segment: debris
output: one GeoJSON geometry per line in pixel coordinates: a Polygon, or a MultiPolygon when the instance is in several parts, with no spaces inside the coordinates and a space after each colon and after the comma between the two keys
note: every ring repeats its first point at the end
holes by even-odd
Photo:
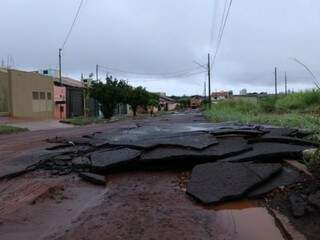
{"type": "Polygon", "coordinates": [[[180,165],[190,163],[202,163],[216,160],[224,158],[229,157],[243,153],[252,149],[247,143],[247,141],[242,138],[235,137],[227,138],[219,139],[218,145],[214,145],[200,151],[190,149],[186,149],[179,147],[171,147],[169,148],[159,147],[150,151],[145,152],[141,157],[140,161],[144,163],[148,163],[170,161],[171,163],[179,161],[180,165]]]}
{"type": "Polygon", "coordinates": [[[249,142],[250,143],[264,143],[268,142],[275,143],[281,143],[298,145],[305,146],[314,147],[318,147],[319,145],[319,144],[314,142],[302,139],[292,137],[278,136],[263,136],[259,138],[250,139],[249,142]]]}
{"type": "Polygon", "coordinates": [[[109,149],[96,152],[94,152],[90,155],[92,167],[93,171],[98,172],[105,172],[110,169],[128,164],[138,159],[141,154],[141,152],[137,150],[126,148],[120,148],[115,150],[109,149]]]}
{"type": "Polygon", "coordinates": [[[90,182],[97,185],[103,185],[105,186],[106,184],[106,180],[105,176],[100,175],[91,173],[87,173],[81,172],[83,173],[79,173],[79,177],[86,181],[90,182]]]}
{"type": "Polygon", "coordinates": [[[191,179],[188,184],[187,189],[188,194],[192,195],[197,199],[206,204],[213,203],[218,203],[222,201],[237,199],[245,197],[249,190],[267,180],[282,169],[280,164],[264,164],[242,163],[235,163],[219,162],[217,163],[211,163],[199,165],[194,168],[192,172],[191,179]]]}
{"type": "Polygon", "coordinates": [[[283,167],[281,171],[276,175],[273,178],[254,189],[248,194],[248,197],[253,198],[257,198],[262,196],[268,193],[277,188],[290,185],[296,182],[300,176],[299,172],[288,167],[283,167]]]}
{"type": "Polygon", "coordinates": [[[320,191],[319,191],[315,193],[310,195],[308,198],[309,203],[318,208],[319,210],[320,208],[320,191]]]}
{"type": "Polygon", "coordinates": [[[223,159],[223,161],[234,162],[258,161],[268,161],[268,162],[281,160],[285,158],[297,159],[301,159],[303,151],[310,147],[297,145],[281,143],[276,143],[268,142],[266,143],[259,143],[249,144],[254,150],[229,158],[223,159]]]}
{"type": "Polygon", "coordinates": [[[290,193],[289,198],[289,200],[291,208],[292,213],[294,217],[301,217],[305,215],[306,211],[307,203],[300,194],[294,193],[290,193]]]}

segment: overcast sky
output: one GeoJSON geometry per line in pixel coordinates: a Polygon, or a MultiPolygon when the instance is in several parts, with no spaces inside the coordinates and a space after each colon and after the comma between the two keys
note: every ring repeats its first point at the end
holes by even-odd
{"type": "MultiPolygon", "coordinates": [[[[172,79],[164,79],[158,74],[180,72],[188,70],[201,71],[193,61],[206,63],[208,52],[215,53],[218,30],[225,0],[85,0],[77,23],[63,51],[63,74],[79,79],[81,72],[88,74],[95,71],[96,64],[136,73],[146,73],[146,76],[121,73],[100,68],[100,76],[105,76],[107,71],[117,77],[128,79],[131,84],[144,86],[151,91],[164,91],[169,95],[202,94],[206,77],[204,73],[188,77],[172,79]],[[153,72],[158,77],[152,77],[153,72]]],[[[234,0],[219,53],[213,72],[212,90],[232,90],[236,92],[243,88],[253,91],[273,91],[274,73],[275,65],[279,70],[279,88],[283,89],[284,70],[288,73],[289,88],[299,90],[313,87],[312,79],[302,67],[291,60],[290,57],[295,57],[302,61],[320,77],[320,30],[320,0],[234,0]]],[[[45,68],[58,68],[58,52],[67,34],[79,4],[80,0],[1,0],[0,22],[1,20],[0,57],[6,63],[9,55],[15,68],[33,70],[45,68]]]]}

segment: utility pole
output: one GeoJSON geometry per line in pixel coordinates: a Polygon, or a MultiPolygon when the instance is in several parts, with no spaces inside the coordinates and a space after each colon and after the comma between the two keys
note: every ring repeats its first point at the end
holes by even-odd
{"type": "Polygon", "coordinates": [[[289,94],[288,93],[287,84],[287,72],[285,72],[285,95],[289,94]]]}
{"type": "Polygon", "coordinates": [[[204,81],[204,92],[203,93],[206,100],[207,89],[206,91],[206,81],[204,81]]]}
{"type": "Polygon", "coordinates": [[[96,80],[98,83],[99,79],[99,66],[97,63],[96,68],[96,80]]]}
{"type": "Polygon", "coordinates": [[[275,95],[277,98],[278,94],[278,71],[276,66],[275,68],[275,95]]]}
{"type": "Polygon", "coordinates": [[[61,86],[62,84],[62,69],[61,71],[62,66],[61,59],[61,54],[62,50],[63,49],[59,48],[59,78],[61,86]]]}
{"type": "Polygon", "coordinates": [[[209,101],[209,108],[211,108],[211,102],[212,104],[211,99],[211,60],[210,53],[208,53],[208,67],[207,65],[208,71],[208,87],[209,93],[208,97],[209,101]]]}

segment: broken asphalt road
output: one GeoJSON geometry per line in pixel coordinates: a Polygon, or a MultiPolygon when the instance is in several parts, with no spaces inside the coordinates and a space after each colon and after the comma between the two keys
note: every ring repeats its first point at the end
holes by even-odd
{"type": "MultiPolygon", "coordinates": [[[[17,159],[8,158],[0,162],[2,166],[2,178],[17,178],[1,181],[0,191],[4,195],[14,195],[7,185],[26,179],[34,178],[41,179],[63,179],[62,188],[58,192],[50,190],[41,190],[41,203],[31,207],[23,204],[7,218],[0,219],[0,235],[7,239],[11,236],[21,240],[24,232],[28,232],[30,238],[44,239],[118,239],[159,239],[165,236],[169,239],[175,238],[192,239],[222,239],[229,235],[231,230],[224,226],[222,233],[216,213],[194,203],[187,193],[203,203],[222,203],[228,200],[238,200],[249,196],[254,192],[256,197],[263,197],[274,189],[295,183],[299,179],[292,176],[301,175],[286,165],[284,158],[299,158],[302,151],[318,145],[304,140],[298,130],[288,129],[276,129],[260,126],[242,125],[234,122],[222,123],[207,123],[197,111],[144,119],[91,128],[73,128],[73,132],[61,134],[43,133],[34,138],[38,141],[41,135],[51,143],[40,143],[47,155],[39,155],[32,143],[30,146],[34,153],[31,158],[21,156],[17,159]],[[80,190],[90,188],[87,184],[81,182],[77,176],[103,187],[93,186],[89,196],[80,190]],[[53,206],[49,199],[55,198],[55,194],[59,194],[59,206],[53,206]],[[82,207],[74,208],[65,206],[75,201],[82,202],[82,207]],[[188,171],[190,176],[180,181],[181,172],[188,171]],[[34,221],[42,221],[43,225],[35,230],[34,221]],[[23,226],[18,224],[20,217],[28,220],[23,226]],[[62,211],[55,214],[47,212],[49,208],[62,211]],[[45,214],[40,215],[35,212],[41,209],[45,214]],[[35,220],[26,218],[32,214],[35,220]],[[48,231],[48,225],[53,224],[48,231]],[[19,230],[14,232],[10,228],[19,230]]],[[[25,192],[31,200],[34,196],[32,189],[25,192]]],[[[243,239],[233,235],[235,239],[243,239]]]]}

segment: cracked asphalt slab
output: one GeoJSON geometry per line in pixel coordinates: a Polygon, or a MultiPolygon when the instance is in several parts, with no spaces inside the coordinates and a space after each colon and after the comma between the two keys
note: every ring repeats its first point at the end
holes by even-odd
{"type": "MultiPolygon", "coordinates": [[[[217,212],[202,208],[202,204],[222,204],[226,201],[243,199],[253,195],[257,198],[263,199],[267,194],[280,187],[289,186],[296,183],[301,173],[290,168],[283,162],[285,158],[299,158],[303,150],[318,146],[301,138],[304,133],[294,129],[284,129],[255,125],[242,125],[234,122],[220,123],[208,123],[198,111],[189,112],[124,122],[82,130],[74,128],[76,133],[65,135],[49,133],[44,136],[48,143],[45,157],[34,154],[31,163],[28,158],[10,159],[0,162],[3,167],[2,178],[13,178],[6,183],[39,174],[45,179],[65,179],[63,195],[71,189],[69,182],[72,178],[76,185],[81,185],[81,179],[92,184],[92,188],[97,190],[97,194],[92,196],[96,205],[91,204],[90,198],[81,193],[81,187],[74,193],[59,202],[63,208],[65,201],[86,201],[86,207],[80,207],[77,214],[72,215],[74,219],[64,228],[58,223],[53,225],[53,230],[49,232],[42,228],[34,232],[34,236],[41,233],[41,239],[160,239],[163,235],[168,239],[183,237],[183,239],[254,239],[234,235],[226,225],[222,227],[217,212]],[[183,181],[179,180],[181,173],[188,171],[183,181]],[[186,231],[189,225],[190,231],[186,231]]],[[[40,217],[45,223],[51,217],[49,213],[40,217]]],[[[4,225],[9,226],[4,219],[0,225],[0,234],[4,225]]],[[[28,210],[35,214],[37,206],[33,209],[28,206],[28,210]]],[[[22,206],[19,216],[26,214],[22,206]]],[[[30,191],[31,200],[37,192],[30,191]]],[[[4,187],[2,194],[6,195],[8,190],[4,187]]],[[[280,236],[271,239],[282,239],[280,236]]],[[[32,220],[28,226],[32,228],[32,220]]],[[[53,192],[48,188],[49,195],[53,192]]],[[[47,204],[46,197],[43,203],[47,204]]],[[[22,232],[24,227],[19,226],[22,232]]]]}

